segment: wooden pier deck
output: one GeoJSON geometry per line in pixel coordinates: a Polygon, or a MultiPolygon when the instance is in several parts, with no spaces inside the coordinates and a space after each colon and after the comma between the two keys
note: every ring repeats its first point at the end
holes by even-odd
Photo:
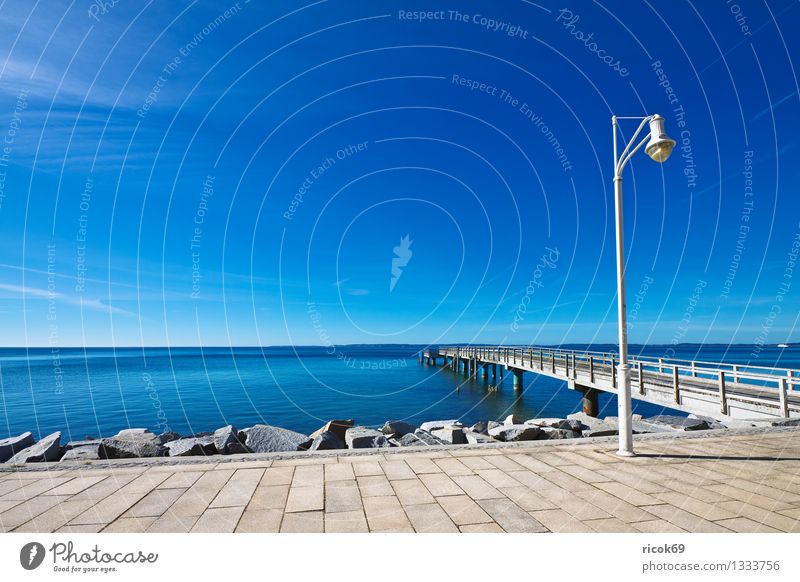
{"type": "MultiPolygon", "coordinates": [[[[636,356],[630,359],[632,398],[686,412],[710,416],[719,419],[792,418],[800,417],[800,371],[782,368],[636,356]]],[[[598,391],[616,393],[618,361],[615,353],[565,350],[544,347],[454,346],[427,350],[421,355],[424,360],[435,365],[439,362],[470,377],[497,377],[498,370],[513,373],[515,388],[522,389],[524,371],[545,375],[565,381],[569,388],[582,392],[589,408],[598,391]]],[[[585,411],[594,416],[597,412],[585,411]]]]}
{"type": "Polygon", "coordinates": [[[272,455],[178,460],[154,459],[136,464],[110,461],[93,466],[56,464],[44,470],[39,466],[0,472],[0,530],[22,532],[572,532],[800,532],[800,429],[776,428],[673,435],[637,436],[637,458],[617,457],[615,439],[585,439],[477,446],[432,447],[424,450],[374,449],[361,453],[272,455]]]}

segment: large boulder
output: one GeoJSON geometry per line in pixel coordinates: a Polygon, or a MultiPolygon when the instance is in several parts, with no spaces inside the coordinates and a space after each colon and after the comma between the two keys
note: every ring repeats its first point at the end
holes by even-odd
{"type": "Polygon", "coordinates": [[[60,431],[47,436],[28,447],[20,451],[6,461],[8,464],[49,461],[56,461],[60,458],[62,451],[60,443],[61,433],[60,431]]]}
{"type": "Polygon", "coordinates": [[[512,414],[507,416],[505,420],[503,421],[503,425],[508,426],[525,424],[523,418],[516,414],[512,414]]]}
{"type": "Polygon", "coordinates": [[[468,444],[483,444],[488,443],[497,442],[495,439],[483,433],[470,430],[464,430],[464,435],[468,444]]]}
{"type": "Polygon", "coordinates": [[[705,430],[709,428],[708,424],[704,419],[683,417],[670,415],[658,415],[639,421],[644,424],[654,424],[660,426],[664,426],[676,431],[684,431],[705,430]]]}
{"type": "Polygon", "coordinates": [[[581,412],[568,415],[567,420],[577,421],[584,437],[614,436],[618,434],[617,426],[603,421],[599,419],[581,412]]]}
{"type": "Polygon", "coordinates": [[[215,430],[212,437],[216,451],[220,454],[238,454],[250,452],[246,445],[239,438],[239,432],[232,424],[215,430]]]}
{"type": "Polygon", "coordinates": [[[301,446],[308,442],[309,437],[300,433],[269,425],[258,424],[245,430],[247,436],[245,444],[253,453],[280,452],[287,452],[301,450],[301,446]]]}
{"type": "Polygon", "coordinates": [[[73,461],[77,462],[82,461],[91,461],[100,459],[99,453],[100,445],[100,441],[97,441],[93,444],[87,444],[74,446],[66,451],[62,457],[60,462],[73,461]]]}
{"type": "Polygon", "coordinates": [[[110,438],[121,440],[148,441],[161,444],[159,436],[154,434],[146,428],[130,428],[119,431],[116,435],[110,438]]]}
{"type": "Polygon", "coordinates": [[[449,425],[440,429],[431,431],[432,435],[444,441],[449,444],[466,444],[467,440],[464,434],[463,428],[461,426],[449,425]]]}
{"type": "Polygon", "coordinates": [[[370,448],[387,447],[391,445],[385,435],[380,431],[361,426],[347,429],[345,436],[345,442],[350,449],[361,448],[370,448]]]}
{"type": "Polygon", "coordinates": [[[337,434],[332,431],[325,431],[314,438],[308,450],[332,450],[345,449],[346,447],[345,443],[339,438],[337,434]]]}
{"type": "Polygon", "coordinates": [[[489,421],[479,421],[474,424],[468,429],[469,431],[486,435],[488,432],[489,425],[489,421]]]}
{"type": "Polygon", "coordinates": [[[417,429],[417,427],[407,422],[395,420],[385,422],[382,428],[382,432],[387,435],[394,435],[397,437],[401,437],[407,434],[412,433],[417,429]]]}
{"type": "Polygon", "coordinates": [[[322,427],[310,435],[311,440],[315,438],[324,432],[332,432],[344,442],[345,440],[346,431],[354,426],[355,422],[353,419],[344,420],[340,419],[335,420],[331,420],[322,427]]]}
{"type": "Polygon", "coordinates": [[[445,420],[429,421],[421,424],[419,429],[429,433],[434,430],[438,430],[450,425],[462,426],[460,422],[454,418],[450,420],[445,420]]]}
{"type": "Polygon", "coordinates": [[[541,428],[534,426],[522,424],[516,425],[506,425],[499,427],[493,428],[489,430],[489,436],[501,441],[507,442],[536,440],[541,432],[541,428]]]}
{"type": "Polygon", "coordinates": [[[178,433],[169,431],[171,432],[164,432],[158,435],[158,439],[160,444],[165,444],[169,442],[177,440],[181,438],[181,435],[178,433]]]}
{"type": "Polygon", "coordinates": [[[582,432],[569,429],[556,428],[550,427],[539,427],[541,431],[536,440],[563,439],[582,438],[582,432]]]}
{"type": "Polygon", "coordinates": [[[420,429],[417,429],[414,433],[410,433],[398,439],[390,439],[391,444],[395,446],[407,447],[412,446],[420,447],[423,446],[432,446],[445,445],[447,443],[427,432],[420,429]]]}
{"type": "Polygon", "coordinates": [[[0,439],[0,463],[5,462],[19,452],[33,445],[35,443],[31,432],[24,432],[22,434],[4,439],[0,439]]]}
{"type": "Polygon", "coordinates": [[[102,459],[116,459],[133,458],[156,457],[166,456],[168,449],[156,439],[155,441],[145,438],[119,438],[113,437],[101,439],[99,447],[99,457],[102,459]]]}
{"type": "Polygon", "coordinates": [[[172,457],[183,456],[205,456],[212,455],[217,453],[213,435],[206,435],[199,437],[189,437],[176,440],[170,441],[165,445],[168,451],[168,456],[172,457]]]}

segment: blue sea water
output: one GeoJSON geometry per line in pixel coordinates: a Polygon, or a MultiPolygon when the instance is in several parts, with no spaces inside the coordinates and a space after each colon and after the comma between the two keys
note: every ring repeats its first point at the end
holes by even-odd
{"type": "MultiPolygon", "coordinates": [[[[232,348],[58,349],[0,349],[0,438],[30,430],[38,438],[60,429],[63,441],[91,436],[106,436],[128,427],[148,427],[156,433],[169,430],[188,435],[232,423],[240,428],[262,422],[309,433],[331,418],[352,418],[363,425],[379,425],[390,419],[402,419],[417,424],[427,420],[457,418],[468,423],[480,420],[501,419],[513,412],[527,418],[546,416],[562,417],[580,409],[580,394],[568,389],[564,382],[530,373],[526,374],[523,394],[515,394],[508,374],[500,391],[487,391],[485,379],[469,382],[448,369],[418,364],[417,354],[424,346],[377,346],[232,348]]],[[[800,367],[800,348],[766,348],[754,358],[752,346],[679,346],[632,347],[631,352],[662,357],[670,348],[677,358],[796,368],[800,367]]],[[[616,399],[611,395],[601,395],[601,416],[616,415],[616,399]]],[[[634,412],[649,415],[664,413],[666,409],[634,401],[634,412]]],[[[594,345],[593,350],[615,351],[613,346],[594,345]]],[[[578,350],[587,346],[561,346],[578,350]]]]}

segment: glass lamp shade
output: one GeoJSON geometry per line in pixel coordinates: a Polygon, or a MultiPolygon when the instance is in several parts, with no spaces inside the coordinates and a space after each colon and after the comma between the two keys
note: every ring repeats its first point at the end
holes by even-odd
{"type": "Polygon", "coordinates": [[[664,118],[656,114],[650,122],[650,138],[645,148],[645,153],[657,162],[662,163],[668,159],[676,143],[673,139],[669,138],[665,132],[664,127],[664,118]]]}

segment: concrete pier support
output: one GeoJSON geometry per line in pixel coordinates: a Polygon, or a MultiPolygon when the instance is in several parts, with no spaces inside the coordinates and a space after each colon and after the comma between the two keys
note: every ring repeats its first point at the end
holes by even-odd
{"type": "Polygon", "coordinates": [[[598,401],[599,391],[585,386],[576,385],[576,390],[582,393],[582,409],[583,413],[593,417],[597,417],[599,413],[599,403],[598,401]]]}
{"type": "Polygon", "coordinates": [[[492,379],[494,382],[497,378],[497,364],[495,363],[496,364],[492,364],[492,379]]]}
{"type": "Polygon", "coordinates": [[[524,386],[523,383],[523,370],[519,369],[512,369],[514,375],[513,384],[515,391],[522,391],[524,386]]]}
{"type": "Polygon", "coordinates": [[[483,364],[482,367],[482,375],[483,379],[487,379],[488,377],[488,372],[489,364],[483,364]]]}

